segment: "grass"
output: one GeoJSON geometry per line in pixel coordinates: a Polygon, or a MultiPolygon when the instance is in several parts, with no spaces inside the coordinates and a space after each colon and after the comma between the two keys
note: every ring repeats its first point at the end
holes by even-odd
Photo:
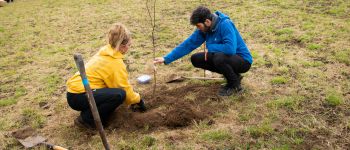
{"type": "Polygon", "coordinates": [[[22,114],[23,119],[22,120],[24,125],[29,125],[35,128],[39,128],[43,127],[46,121],[46,119],[43,115],[38,112],[39,111],[31,108],[26,108],[24,109],[23,109],[21,114],[22,114]]]}
{"type": "Polygon", "coordinates": [[[318,44],[310,43],[312,44],[310,44],[306,47],[310,50],[318,50],[322,48],[322,46],[318,44]]]}
{"type": "MultiPolygon", "coordinates": [[[[214,103],[223,103],[230,110],[210,117],[215,123],[211,125],[205,120],[184,128],[174,129],[163,128],[153,131],[146,128],[141,131],[130,132],[126,131],[107,131],[107,137],[113,148],[124,149],[285,149],[347,149],[350,142],[348,110],[350,106],[349,96],[350,44],[350,2],[342,0],[329,1],[301,0],[232,1],[224,0],[211,1],[166,0],[157,2],[156,22],[157,26],[156,33],[157,56],[163,56],[191,34],[194,29],[189,23],[189,14],[198,5],[207,5],[213,10],[219,10],[231,17],[252,53],[254,62],[249,72],[245,74],[242,84],[245,89],[244,95],[225,98],[214,103]],[[169,141],[169,135],[185,137],[169,141]]],[[[73,121],[78,114],[68,107],[65,96],[65,81],[77,71],[73,58],[74,53],[81,53],[87,62],[106,41],[105,34],[110,25],[117,21],[125,24],[133,34],[133,44],[127,58],[129,62],[130,81],[143,96],[149,87],[134,84],[137,76],[148,71],[146,65],[152,62],[151,28],[143,0],[128,1],[116,0],[77,0],[73,1],[57,0],[53,1],[41,0],[30,1],[18,0],[0,9],[0,112],[0,140],[0,149],[22,149],[16,140],[4,136],[5,133],[27,126],[32,126],[44,135],[50,137],[50,141],[72,149],[102,149],[102,144],[98,136],[85,137],[85,133],[74,126],[73,121]],[[50,108],[44,109],[39,106],[40,101],[49,104],[50,108]]],[[[170,73],[186,76],[203,76],[203,70],[194,68],[191,64],[189,55],[167,66],[157,66],[159,86],[175,87],[187,84],[198,84],[209,87],[213,84],[220,84],[224,81],[206,81],[190,80],[170,85],[163,82],[170,73]]],[[[196,100],[190,90],[185,99],[196,100]]],[[[201,47],[192,53],[204,51],[201,47]]]]}
{"type": "Polygon", "coordinates": [[[10,105],[18,103],[17,102],[17,100],[15,98],[11,97],[9,98],[7,98],[0,101],[0,106],[6,106],[10,105]]]}
{"type": "Polygon", "coordinates": [[[250,118],[250,116],[246,114],[241,114],[238,116],[240,121],[244,122],[249,120],[250,118]]]}
{"type": "Polygon", "coordinates": [[[202,139],[207,140],[218,141],[222,141],[227,140],[231,138],[231,136],[227,131],[219,130],[215,130],[213,131],[208,131],[202,134],[201,137],[202,139]]]}
{"type": "Polygon", "coordinates": [[[276,72],[278,72],[280,74],[288,74],[290,70],[289,68],[285,66],[280,66],[282,67],[278,67],[276,70],[276,72]]]}
{"type": "Polygon", "coordinates": [[[325,99],[326,103],[332,106],[337,106],[343,104],[344,102],[342,95],[339,94],[339,93],[332,91],[334,92],[331,92],[327,93],[327,95],[325,99]]]}
{"type": "Polygon", "coordinates": [[[248,132],[253,138],[257,138],[263,136],[268,136],[272,134],[273,132],[273,127],[272,129],[271,125],[267,124],[262,124],[264,125],[256,125],[250,126],[246,128],[246,132],[248,132]]]}
{"type": "Polygon", "coordinates": [[[145,147],[150,147],[154,145],[156,143],[156,139],[153,137],[149,136],[145,136],[142,141],[141,143],[143,143],[141,144],[147,146],[145,147]]]}
{"type": "Polygon", "coordinates": [[[308,132],[304,130],[306,129],[304,129],[288,128],[284,130],[284,132],[287,136],[291,138],[292,142],[293,143],[297,145],[299,145],[303,144],[303,143],[305,139],[300,135],[305,134],[308,132]]]}
{"type": "Polygon", "coordinates": [[[8,106],[11,105],[16,104],[18,100],[20,97],[25,95],[26,93],[26,89],[22,87],[18,87],[15,92],[14,95],[1,100],[0,103],[0,107],[4,106],[8,106]]]}
{"type": "Polygon", "coordinates": [[[288,82],[288,79],[286,77],[280,76],[276,76],[278,77],[273,77],[275,78],[271,79],[271,83],[274,84],[284,84],[288,82]]]}
{"type": "Polygon", "coordinates": [[[350,50],[343,50],[341,51],[335,52],[335,55],[334,56],[336,60],[342,63],[344,63],[348,65],[350,65],[350,58],[349,60],[350,56],[350,50]]]}
{"type": "Polygon", "coordinates": [[[303,97],[293,96],[285,96],[287,97],[282,97],[272,101],[269,101],[267,104],[268,107],[276,109],[279,108],[286,108],[292,110],[296,110],[300,104],[304,99],[303,97]]]}
{"type": "Polygon", "coordinates": [[[42,82],[46,87],[45,87],[48,94],[50,95],[54,93],[56,91],[57,91],[58,86],[63,84],[61,82],[63,81],[62,78],[61,78],[56,74],[51,74],[53,75],[49,75],[44,78],[42,82]]]}
{"type": "Polygon", "coordinates": [[[318,67],[326,65],[322,62],[320,61],[302,61],[301,64],[305,67],[318,67]]]}

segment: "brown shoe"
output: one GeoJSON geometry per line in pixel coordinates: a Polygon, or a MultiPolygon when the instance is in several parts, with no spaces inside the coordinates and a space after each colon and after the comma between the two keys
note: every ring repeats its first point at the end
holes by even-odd
{"type": "Polygon", "coordinates": [[[82,117],[81,116],[77,117],[74,121],[74,124],[79,127],[91,130],[94,130],[95,128],[96,127],[92,126],[89,124],[83,121],[82,117]]]}

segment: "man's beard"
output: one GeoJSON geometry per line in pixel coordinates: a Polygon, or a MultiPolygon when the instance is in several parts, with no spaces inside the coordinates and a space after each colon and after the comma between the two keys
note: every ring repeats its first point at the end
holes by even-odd
{"type": "Polygon", "coordinates": [[[204,26],[204,31],[201,31],[205,33],[209,31],[210,27],[209,25],[208,27],[205,23],[204,26]]]}

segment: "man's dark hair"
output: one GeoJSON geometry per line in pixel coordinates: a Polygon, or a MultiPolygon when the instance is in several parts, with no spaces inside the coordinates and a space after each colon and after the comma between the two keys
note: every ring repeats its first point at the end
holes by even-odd
{"type": "Polygon", "coordinates": [[[212,20],[210,19],[212,19],[211,15],[211,11],[207,8],[203,6],[200,6],[198,7],[193,11],[191,16],[190,19],[190,23],[193,25],[195,25],[199,23],[204,23],[206,19],[212,20]]]}

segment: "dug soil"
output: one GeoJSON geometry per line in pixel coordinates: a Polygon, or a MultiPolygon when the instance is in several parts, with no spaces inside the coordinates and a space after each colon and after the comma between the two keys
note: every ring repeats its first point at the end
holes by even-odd
{"type": "Polygon", "coordinates": [[[173,89],[165,90],[158,90],[156,95],[152,98],[152,94],[143,95],[148,110],[145,112],[133,112],[125,106],[119,107],[111,118],[108,129],[117,129],[133,131],[138,130],[144,130],[151,131],[155,129],[165,128],[170,129],[186,127],[196,122],[206,120],[209,125],[213,123],[212,119],[213,114],[225,111],[226,107],[223,101],[216,93],[220,86],[219,84],[203,85],[193,84],[173,89]]]}

